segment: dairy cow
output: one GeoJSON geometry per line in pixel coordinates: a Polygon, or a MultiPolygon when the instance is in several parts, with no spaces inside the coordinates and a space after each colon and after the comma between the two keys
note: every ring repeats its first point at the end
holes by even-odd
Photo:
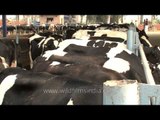
{"type": "MultiPolygon", "coordinates": [[[[78,45],[73,44],[70,44],[69,46],[62,49],[52,50],[54,51],[48,51],[42,56],[38,59],[40,59],[43,61],[38,60],[34,65],[33,70],[37,71],[41,70],[39,67],[46,62],[47,64],[45,68],[47,68],[45,70],[51,73],[56,74],[60,74],[62,75],[63,73],[67,74],[70,65],[75,66],[74,69],[70,69],[69,71],[76,69],[77,64],[83,65],[90,64],[103,66],[104,68],[111,69],[125,75],[129,79],[135,79],[144,83],[146,82],[146,81],[143,69],[140,58],[135,55],[125,48],[125,46],[121,46],[121,43],[109,43],[104,47],[97,47],[83,46],[79,46],[79,45],[78,41],[76,44],[78,43],[78,45]],[[64,65],[69,66],[64,69],[63,70],[64,65]],[[96,62],[94,61],[92,60],[96,60],[96,62]]],[[[77,71],[86,71],[87,68],[85,69],[79,66],[78,65],[77,71]]],[[[87,44],[87,43],[88,42],[84,43],[87,44]]]]}
{"type": "Polygon", "coordinates": [[[16,67],[17,65],[17,58],[16,49],[16,45],[14,41],[9,39],[1,39],[0,42],[0,59],[2,60],[0,60],[3,65],[2,65],[3,67],[1,69],[9,67],[16,67]]]}
{"type": "MultiPolygon", "coordinates": [[[[55,75],[44,72],[33,72],[21,69],[22,68],[8,68],[0,72],[0,104],[3,105],[70,105],[70,100],[72,100],[74,105],[102,105],[103,103],[103,93],[102,86],[98,81],[93,83],[89,81],[85,81],[85,79],[84,78],[80,79],[70,77],[69,75],[63,76],[59,75],[55,75]]],[[[112,73],[112,70],[107,70],[106,68],[106,72],[105,75],[107,75],[110,79],[110,71],[116,80],[117,79],[122,79],[125,77],[119,74],[120,73],[114,72],[112,73]]]]}
{"type": "Polygon", "coordinates": [[[53,38],[54,37],[46,36],[48,37],[37,35],[39,34],[35,34],[29,38],[30,48],[29,54],[31,63],[30,67],[32,68],[33,60],[37,57],[44,53],[45,51],[50,50],[56,49],[58,46],[58,41],[53,38]]]}

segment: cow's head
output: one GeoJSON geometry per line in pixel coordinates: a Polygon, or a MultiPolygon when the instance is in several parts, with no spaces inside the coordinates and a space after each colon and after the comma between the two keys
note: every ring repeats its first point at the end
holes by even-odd
{"type": "Polygon", "coordinates": [[[149,37],[144,30],[145,29],[139,30],[141,29],[136,28],[137,33],[138,31],[139,37],[140,39],[143,35],[144,36],[147,38],[145,39],[149,39],[149,37]]]}
{"type": "Polygon", "coordinates": [[[45,51],[49,50],[53,50],[58,48],[58,44],[59,42],[52,37],[48,37],[43,44],[42,50],[43,48],[42,53],[42,55],[45,51]]]}

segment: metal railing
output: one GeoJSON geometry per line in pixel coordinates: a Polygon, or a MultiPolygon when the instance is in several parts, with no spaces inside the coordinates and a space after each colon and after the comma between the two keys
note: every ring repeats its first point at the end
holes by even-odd
{"type": "Polygon", "coordinates": [[[114,80],[108,81],[103,84],[103,105],[160,105],[160,85],[155,85],[155,82],[151,71],[147,60],[143,49],[143,45],[141,44],[137,33],[134,26],[131,26],[127,33],[127,48],[138,56],[138,53],[140,53],[140,55],[143,67],[147,82],[146,84],[144,83],[138,83],[137,80],[123,80],[117,81],[119,80],[114,80]]]}

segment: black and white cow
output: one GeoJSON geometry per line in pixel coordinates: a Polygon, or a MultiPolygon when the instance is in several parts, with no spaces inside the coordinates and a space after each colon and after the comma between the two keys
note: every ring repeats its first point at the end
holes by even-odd
{"type": "Polygon", "coordinates": [[[150,67],[154,80],[156,84],[160,84],[160,78],[159,80],[160,76],[160,50],[159,46],[149,47],[145,46],[147,47],[144,47],[144,51],[150,67]]]}
{"type": "MultiPolygon", "coordinates": [[[[52,73],[60,74],[67,73],[69,68],[68,66],[64,71],[63,69],[64,65],[69,66],[73,64],[73,66],[78,66],[75,64],[80,64],[84,65],[89,64],[100,65],[104,67],[104,68],[111,69],[120,73],[123,74],[129,78],[127,79],[136,79],[141,82],[145,83],[146,81],[143,69],[140,58],[135,55],[125,48],[126,46],[121,43],[109,43],[105,44],[105,47],[95,47],[95,45],[91,46],[87,46],[87,44],[91,41],[85,42],[87,41],[84,42],[77,40],[78,41],[74,44],[70,44],[69,46],[69,41],[68,39],[66,43],[64,40],[61,45],[62,45],[62,49],[60,46],[57,50],[48,51],[41,57],[39,59],[34,65],[33,70],[37,71],[42,70],[38,67],[42,66],[39,64],[42,64],[46,62],[46,68],[45,70],[52,73]],[[96,60],[96,62],[94,61],[92,60],[96,60]],[[63,43],[64,41],[66,44],[63,43]],[[75,44],[77,44],[79,45],[75,45],[75,44]],[[68,47],[65,46],[68,45],[68,47]]],[[[80,65],[76,70],[80,71],[86,70],[84,68],[80,69],[80,65]]],[[[74,43],[74,40],[71,40],[70,43],[74,43]]],[[[69,70],[70,71],[73,69],[69,70]]]]}
{"type": "Polygon", "coordinates": [[[106,40],[116,42],[124,42],[125,40],[121,38],[115,37],[107,37],[107,34],[106,36],[104,35],[103,35],[99,37],[95,36],[90,37],[89,40],[106,40]]]}
{"type": "Polygon", "coordinates": [[[62,77],[60,78],[57,77],[49,74],[50,73],[35,73],[17,68],[9,68],[7,69],[6,69],[0,73],[0,82],[1,80],[0,89],[1,93],[0,96],[0,100],[2,105],[48,105],[65,104],[69,101],[70,97],[66,98],[67,94],[66,95],[64,94],[50,93],[48,92],[47,94],[47,90],[53,90],[53,89],[58,91],[59,89],[63,87],[65,90],[65,85],[67,81],[67,78],[63,79],[62,77]],[[3,99],[4,97],[4,101],[3,99]]]}
{"type": "MultiPolygon", "coordinates": [[[[71,100],[75,105],[90,105],[88,104],[97,105],[102,105],[103,101],[103,83],[108,80],[116,80],[129,79],[138,80],[138,82],[146,83],[146,81],[140,59],[135,55],[126,49],[126,45],[122,43],[102,41],[102,40],[93,41],[89,40],[66,40],[59,44],[59,48],[55,50],[50,50],[40,57],[36,58],[35,63],[33,67],[32,72],[30,71],[22,70],[18,68],[12,68],[6,69],[0,73],[0,78],[1,82],[0,87],[1,95],[0,97],[4,100],[0,102],[5,105],[40,105],[63,105],[70,104],[71,100]],[[61,93],[51,91],[54,90],[62,91],[65,89],[72,91],[66,94],[65,92],[61,93]],[[2,86],[9,83],[5,82],[10,80],[14,80],[8,84],[11,86],[9,88],[2,86]],[[45,71],[50,73],[41,73],[45,71]]],[[[38,43],[42,43],[41,41],[38,43]]]]}
{"type": "Polygon", "coordinates": [[[67,86],[65,88],[65,85],[68,79],[67,78],[57,77],[52,75],[48,73],[34,73],[29,71],[23,70],[19,68],[10,68],[3,70],[0,74],[0,82],[1,80],[0,88],[0,92],[1,92],[0,96],[0,100],[2,105],[51,105],[62,104],[66,105],[70,98],[71,97],[67,94],[72,94],[70,93],[66,94],[66,95],[62,93],[47,93],[47,90],[53,90],[53,89],[58,91],[59,89],[64,88],[64,90],[67,86]]]}
{"type": "Polygon", "coordinates": [[[104,36],[111,37],[116,37],[121,38],[125,40],[127,39],[127,35],[126,32],[117,31],[109,30],[93,30],[95,31],[89,30],[79,30],[73,34],[72,38],[79,39],[87,39],[87,40],[91,37],[95,37],[93,36],[98,37],[100,37],[106,35],[104,36]],[[92,32],[90,33],[94,32],[94,36],[93,34],[92,36],[88,33],[92,32]]]}
{"type": "Polygon", "coordinates": [[[39,34],[35,34],[29,38],[30,48],[29,54],[31,63],[31,67],[32,69],[32,64],[34,59],[44,53],[45,51],[50,50],[56,49],[58,46],[58,41],[54,39],[55,38],[48,36],[48,37],[37,35],[39,34]]]}
{"type": "Polygon", "coordinates": [[[152,67],[152,73],[154,80],[156,84],[160,84],[160,64],[156,63],[158,64],[152,64],[151,69],[152,67]]]}
{"type": "MultiPolygon", "coordinates": [[[[66,76],[53,75],[45,72],[33,72],[25,70],[18,68],[8,68],[0,72],[0,104],[3,105],[67,105],[71,104],[70,102],[72,101],[74,105],[102,105],[103,103],[103,92],[102,85],[98,84],[94,84],[83,80],[71,78],[71,77],[66,75],[66,76]]],[[[124,78],[120,74],[116,72],[112,73],[112,70],[107,70],[106,68],[106,74],[110,79],[113,74],[115,80],[116,79],[120,79],[124,78]],[[112,75],[109,75],[111,71],[112,75]]],[[[102,80],[105,81],[107,80],[102,80]]]]}
{"type": "Polygon", "coordinates": [[[160,63],[160,47],[159,46],[155,46],[153,47],[144,47],[144,51],[148,61],[152,63],[153,64],[160,63]]]}
{"type": "MultiPolygon", "coordinates": [[[[99,39],[111,41],[124,42],[126,43],[127,37],[127,31],[124,32],[116,30],[109,29],[99,30],[97,29],[93,31],[91,30],[79,30],[73,34],[72,38],[78,39],[97,40],[99,39]],[[95,35],[90,35],[89,33],[93,33],[95,35]],[[119,39],[120,38],[122,39],[119,39]]],[[[137,27],[136,30],[138,33],[140,41],[144,46],[152,47],[152,46],[148,39],[149,39],[149,38],[145,31],[143,30],[139,30],[137,27]]],[[[114,27],[117,27],[118,25],[118,29],[119,28],[118,24],[117,26],[114,27]]],[[[128,28],[130,27],[127,24],[128,28]]],[[[112,24],[111,26],[113,26],[112,24]]],[[[126,26],[125,24],[124,26],[126,26]]]]}
{"type": "Polygon", "coordinates": [[[17,62],[16,58],[17,60],[16,56],[17,58],[16,53],[16,45],[14,41],[9,39],[1,39],[0,42],[0,53],[1,63],[3,63],[5,67],[5,68],[10,67],[16,67],[17,66],[17,62]]]}

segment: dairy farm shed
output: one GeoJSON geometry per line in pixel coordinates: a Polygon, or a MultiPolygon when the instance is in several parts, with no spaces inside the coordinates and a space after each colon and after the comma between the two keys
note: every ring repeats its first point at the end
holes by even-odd
{"type": "MultiPolygon", "coordinates": [[[[56,27],[55,32],[45,28],[40,30],[40,27],[37,32],[34,27],[30,29],[31,33],[23,36],[17,30],[21,27],[15,26],[16,34],[11,37],[7,36],[6,16],[4,14],[3,19],[3,36],[0,43],[1,47],[0,57],[1,61],[0,76],[0,97],[1,105],[160,105],[159,94],[159,66],[160,50],[158,46],[153,46],[150,42],[148,37],[144,30],[140,30],[131,24],[105,24],[70,26],[63,25],[56,27]]],[[[36,26],[41,26],[38,22],[36,26]]]]}

